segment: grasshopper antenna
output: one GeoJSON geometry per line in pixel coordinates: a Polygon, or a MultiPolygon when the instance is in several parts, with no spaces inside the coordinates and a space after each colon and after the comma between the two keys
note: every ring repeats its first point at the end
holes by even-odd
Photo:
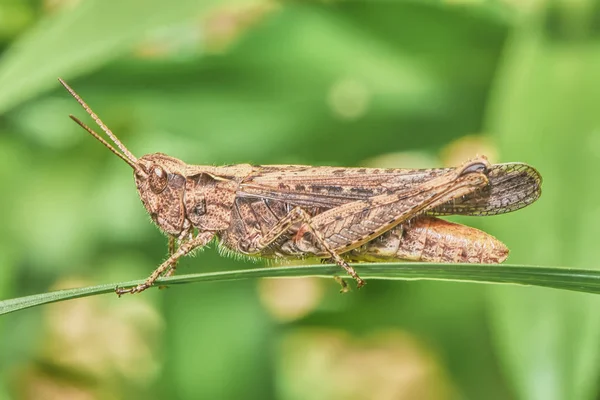
{"type": "Polygon", "coordinates": [[[139,168],[136,164],[120,153],[113,147],[107,141],[76,117],[72,115],[69,115],[70,118],[99,141],[105,146],[112,152],[116,155],[123,160],[135,170],[139,172],[139,168]]]}
{"type": "Polygon", "coordinates": [[[72,88],[63,80],[60,77],[58,80],[65,88],[77,101],[112,141],[121,151],[122,153],[118,152],[115,148],[98,134],[73,115],[69,117],[73,120],[105,146],[112,152],[123,160],[135,170],[141,172],[138,165],[138,160],[116,136],[112,132],[72,88]]]}

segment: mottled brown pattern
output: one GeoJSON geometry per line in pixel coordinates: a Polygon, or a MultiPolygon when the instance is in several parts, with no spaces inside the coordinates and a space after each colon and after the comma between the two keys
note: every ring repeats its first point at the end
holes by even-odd
{"type": "MultiPolygon", "coordinates": [[[[341,253],[351,250],[380,235],[396,225],[440,204],[469,194],[487,185],[488,181],[484,173],[478,172],[463,175],[461,170],[471,163],[467,163],[464,167],[452,170],[417,187],[411,188],[389,195],[385,194],[372,197],[367,200],[350,202],[340,206],[312,215],[312,223],[315,229],[321,233],[327,245],[336,252],[341,253]]],[[[313,238],[304,236],[299,239],[295,238],[295,233],[300,227],[295,225],[290,232],[284,232],[280,235],[287,237],[287,241],[279,243],[277,247],[281,255],[300,257],[308,255],[323,257],[329,256],[313,238]]],[[[267,256],[271,255],[271,249],[255,249],[260,255],[267,256]]],[[[229,232],[227,245],[232,246],[231,240],[239,235],[233,232],[229,232]]]]}
{"type": "Polygon", "coordinates": [[[143,204],[159,228],[169,236],[169,258],[156,269],[144,284],[129,289],[117,290],[118,294],[140,292],[151,286],[159,276],[173,274],[179,258],[217,238],[227,248],[234,252],[263,257],[283,258],[315,256],[332,260],[343,268],[356,280],[359,287],[364,283],[347,261],[392,260],[413,260],[443,262],[502,262],[509,252],[504,245],[491,236],[472,228],[446,222],[426,215],[493,215],[516,210],[534,202],[541,195],[541,178],[538,172],[528,165],[520,163],[490,165],[484,157],[479,157],[456,168],[428,169],[392,169],[317,167],[298,165],[254,166],[243,164],[218,167],[187,164],[180,160],[160,153],[150,154],[137,159],[69,86],[61,82],[101,128],[118,149],[75,117],[75,121],[132,168],[138,192],[143,204]]]}

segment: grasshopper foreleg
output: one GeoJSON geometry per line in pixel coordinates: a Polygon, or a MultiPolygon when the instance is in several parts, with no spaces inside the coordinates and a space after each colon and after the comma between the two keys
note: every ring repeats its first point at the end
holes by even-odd
{"type": "MultiPolygon", "coordinates": [[[[173,256],[175,253],[177,249],[177,238],[170,236],[168,242],[168,251],[169,257],[173,256]]],[[[172,268],[168,269],[164,275],[165,277],[171,276],[175,273],[177,265],[177,261],[170,267],[172,268]]]]}
{"type": "MultiPolygon", "coordinates": [[[[179,235],[181,236],[176,238],[172,236],[169,237],[168,247],[169,257],[174,255],[178,247],[183,243],[193,240],[193,230],[191,226],[179,235]]],[[[164,274],[164,278],[165,277],[173,276],[175,274],[177,266],[177,260],[164,274]]]]}
{"type": "MultiPolygon", "coordinates": [[[[258,253],[276,240],[281,236],[289,232],[289,230],[293,225],[300,224],[300,227],[296,236],[300,237],[303,232],[309,232],[314,238],[316,242],[323,252],[328,254],[334,262],[344,269],[357,283],[357,288],[361,287],[366,283],[359,276],[353,267],[348,264],[345,260],[328,245],[323,236],[313,225],[311,217],[306,211],[299,207],[293,209],[283,218],[265,235],[258,235],[247,241],[240,243],[240,247],[245,252],[250,254],[254,253],[258,253]]],[[[345,284],[342,284],[342,290],[346,291],[345,284]]]]}
{"type": "MultiPolygon", "coordinates": [[[[168,253],[169,257],[173,256],[177,249],[177,240],[178,239],[173,236],[169,236],[168,241],[168,253]]],[[[174,275],[176,271],[177,264],[177,260],[163,275],[164,277],[168,277],[174,275]]],[[[166,286],[159,286],[159,289],[165,289],[168,287],[166,286]]]]}
{"type": "Polygon", "coordinates": [[[125,289],[123,288],[117,288],[116,293],[120,296],[123,294],[130,293],[132,294],[141,292],[152,286],[157,279],[165,272],[169,273],[177,263],[180,258],[186,255],[195,249],[204,246],[210,242],[214,236],[214,232],[201,232],[194,238],[180,245],[170,257],[165,261],[147,278],[145,282],[132,288],[125,289]]]}

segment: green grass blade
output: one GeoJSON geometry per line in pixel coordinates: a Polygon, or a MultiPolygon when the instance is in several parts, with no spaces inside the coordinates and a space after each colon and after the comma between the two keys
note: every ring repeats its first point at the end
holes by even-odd
{"type": "MultiPolygon", "coordinates": [[[[590,293],[600,293],[600,271],[559,267],[544,267],[520,265],[441,264],[421,263],[376,263],[359,265],[355,267],[360,275],[366,279],[399,280],[434,280],[523,285],[530,285],[590,293]]],[[[341,273],[339,267],[332,265],[306,265],[302,266],[273,267],[180,275],[159,280],[159,284],[170,285],[198,282],[264,278],[303,277],[309,276],[330,277],[341,273]]],[[[7,300],[0,302],[0,315],[44,304],[94,295],[114,292],[116,286],[124,288],[131,287],[143,282],[143,280],[133,281],[62,290],[7,300]]]]}

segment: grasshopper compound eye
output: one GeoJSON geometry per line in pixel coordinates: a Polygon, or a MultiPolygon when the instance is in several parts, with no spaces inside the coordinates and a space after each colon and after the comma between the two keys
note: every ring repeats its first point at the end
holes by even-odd
{"type": "Polygon", "coordinates": [[[151,190],[156,194],[160,193],[166,189],[168,179],[166,171],[162,167],[158,165],[153,165],[151,169],[149,177],[149,182],[151,190]]]}

